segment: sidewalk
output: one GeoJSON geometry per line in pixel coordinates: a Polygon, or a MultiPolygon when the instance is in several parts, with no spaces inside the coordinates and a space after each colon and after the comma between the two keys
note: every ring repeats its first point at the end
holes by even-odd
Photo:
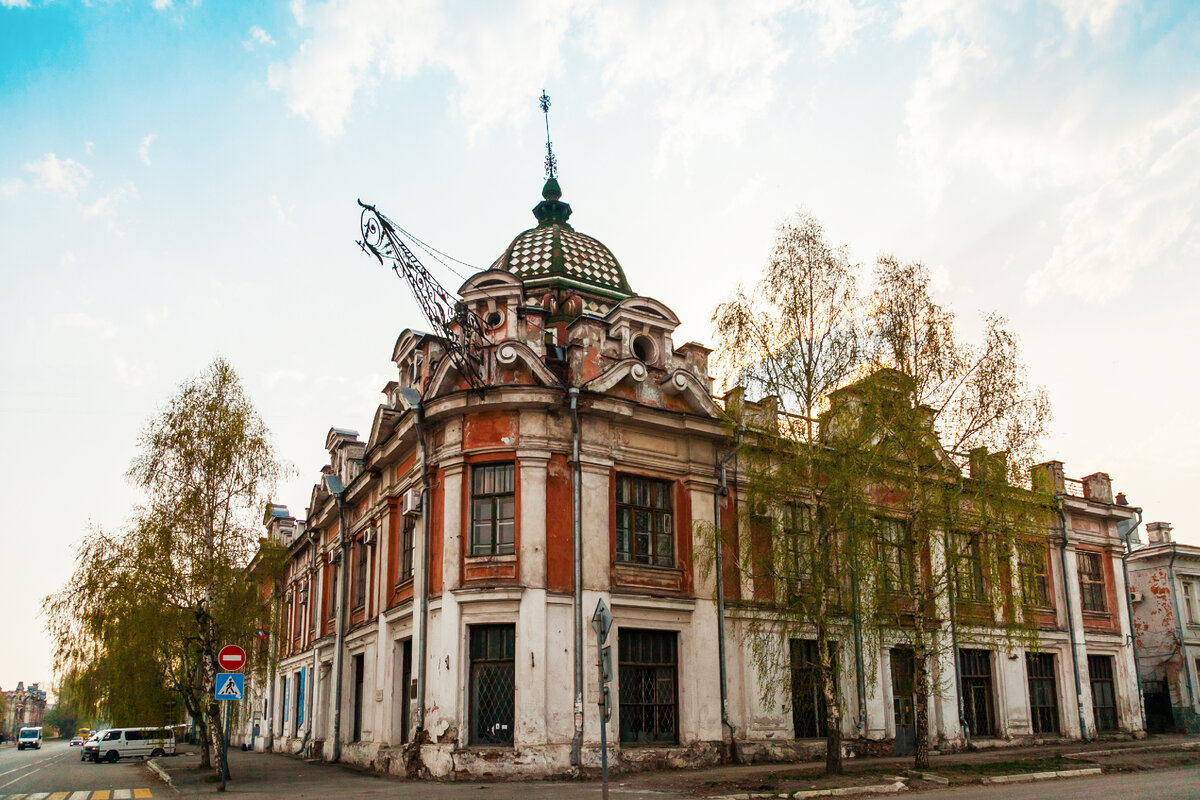
{"type": "MultiPolygon", "coordinates": [[[[467,796],[492,799],[536,800],[543,798],[600,796],[599,779],[567,781],[512,781],[492,783],[440,781],[413,781],[381,776],[338,765],[307,762],[293,756],[236,751],[230,751],[231,780],[226,793],[240,797],[336,798],[411,797],[426,800],[467,796]]],[[[610,778],[610,794],[615,798],[692,798],[736,795],[744,798],[749,792],[787,792],[836,787],[886,784],[912,768],[912,756],[845,759],[846,775],[828,779],[823,777],[824,761],[723,766],[700,770],[663,771],[615,775],[610,778]]],[[[1057,763],[1060,769],[1094,768],[1099,763],[1108,771],[1133,771],[1200,762],[1200,736],[1164,735],[1141,740],[1007,747],[932,756],[928,773],[945,772],[951,784],[978,783],[981,777],[1009,772],[1033,772],[1057,763]]],[[[216,794],[217,784],[214,772],[199,769],[198,748],[184,747],[178,757],[157,759],[182,795],[216,794]]],[[[942,783],[909,777],[911,789],[944,788],[942,783]]]]}

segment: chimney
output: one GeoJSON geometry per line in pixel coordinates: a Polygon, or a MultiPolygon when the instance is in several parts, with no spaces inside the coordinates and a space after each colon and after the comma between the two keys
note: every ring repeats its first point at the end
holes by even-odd
{"type": "Polygon", "coordinates": [[[1171,537],[1172,525],[1167,522],[1153,522],[1146,525],[1149,544],[1156,544],[1169,543],[1172,541],[1171,537]]]}
{"type": "Polygon", "coordinates": [[[1061,493],[1065,491],[1064,463],[1060,461],[1050,461],[1031,467],[1031,480],[1034,490],[1051,493],[1061,493]]]}
{"type": "Polygon", "coordinates": [[[1082,480],[1085,499],[1112,504],[1113,498],[1111,480],[1108,474],[1100,472],[1085,476],[1082,480]]]}

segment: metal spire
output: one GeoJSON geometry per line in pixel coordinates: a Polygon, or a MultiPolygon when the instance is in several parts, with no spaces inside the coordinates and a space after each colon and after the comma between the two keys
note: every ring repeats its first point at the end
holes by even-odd
{"type": "Polygon", "coordinates": [[[546,141],[547,153],[545,160],[545,167],[547,180],[556,179],[557,171],[557,164],[556,159],[553,153],[549,129],[549,123],[548,112],[551,104],[549,97],[543,88],[543,93],[539,99],[541,109],[544,113],[545,119],[547,142],[546,141]]]}

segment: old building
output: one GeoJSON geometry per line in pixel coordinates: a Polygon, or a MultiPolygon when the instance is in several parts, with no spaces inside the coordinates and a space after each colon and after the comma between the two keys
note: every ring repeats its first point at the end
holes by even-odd
{"type": "Polygon", "coordinates": [[[1173,730],[1200,734],[1200,578],[1200,547],[1174,542],[1171,534],[1172,526],[1164,521],[1147,524],[1147,543],[1133,550],[1128,561],[1140,671],[1145,700],[1148,730],[1157,732],[1173,730]]]}
{"type": "Polygon", "coordinates": [[[0,729],[10,736],[15,737],[20,728],[41,726],[45,715],[47,704],[47,693],[39,688],[39,684],[35,682],[26,687],[23,682],[19,682],[14,690],[6,691],[0,690],[6,701],[6,712],[0,729]]]}
{"type": "MultiPolygon", "coordinates": [[[[789,692],[765,704],[739,629],[738,597],[754,595],[749,577],[726,571],[726,692],[718,659],[718,588],[703,530],[730,524],[739,491],[721,492],[721,463],[732,447],[707,370],[708,348],[672,340],[680,320],[662,301],[635,295],[620,263],[604,244],[575,230],[553,178],[534,211],[538,225],[517,235],[491,267],[470,277],[458,290],[464,304],[482,320],[484,342],[471,356],[486,381],[486,392],[475,391],[441,338],[409,329],[400,334],[391,354],[396,370],[364,441],[356,431],[331,428],[325,441],[329,455],[302,521],[275,505],[268,513],[267,530],[292,553],[288,572],[277,588],[276,665],[267,683],[248,690],[262,718],[242,720],[242,735],[259,747],[314,754],[400,774],[545,774],[598,764],[600,739],[595,635],[586,621],[602,598],[614,614],[612,708],[607,740],[618,766],[712,763],[725,756],[731,735],[744,758],[781,757],[822,747],[817,724],[792,711],[789,692]]],[[[958,689],[972,692],[976,742],[1141,731],[1123,580],[1117,523],[1133,513],[1115,503],[1105,474],[1069,482],[1055,461],[1034,476],[1061,497],[1063,523],[1046,530],[1051,554],[1037,574],[1045,594],[1041,647],[1035,654],[982,648],[960,655],[963,677],[942,687],[930,717],[930,736],[947,747],[963,746],[958,689]]],[[[869,681],[857,670],[853,647],[839,648],[848,745],[866,750],[890,749],[902,725],[905,655],[884,641],[869,681]]],[[[956,671],[954,655],[940,670],[956,671]]]]}

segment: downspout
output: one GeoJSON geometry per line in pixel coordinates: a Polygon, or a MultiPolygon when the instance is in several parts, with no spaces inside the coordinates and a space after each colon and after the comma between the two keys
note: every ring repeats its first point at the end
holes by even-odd
{"type": "MultiPolygon", "coordinates": [[[[582,501],[582,471],[580,459],[580,446],[581,434],[578,415],[579,388],[574,386],[568,389],[573,433],[572,449],[573,531],[574,613],[574,731],[571,744],[570,761],[572,766],[582,766],[583,724],[584,637],[583,626],[582,538],[581,525],[582,501]]],[[[607,724],[601,719],[601,725],[607,724]]]]}
{"type": "Polygon", "coordinates": [[[429,527],[430,505],[430,474],[427,458],[427,452],[423,426],[425,421],[423,405],[419,401],[413,406],[414,414],[414,425],[417,436],[422,475],[421,506],[421,523],[422,533],[420,635],[418,639],[417,668],[417,723],[413,742],[420,742],[421,736],[425,729],[428,633],[428,620],[430,561],[430,542],[429,527]]]}
{"type": "MultiPolygon", "coordinates": [[[[957,635],[956,592],[956,583],[952,576],[948,582],[949,594],[949,614],[954,665],[958,718],[965,735],[967,749],[971,748],[971,729],[964,712],[964,703],[960,664],[960,655],[957,635]]],[[[944,531],[943,545],[946,555],[950,553],[949,532],[944,531]]]]}
{"type": "Polygon", "coordinates": [[[1173,565],[1177,555],[1177,543],[1171,542],[1171,557],[1168,563],[1168,572],[1171,590],[1172,605],[1176,623],[1182,664],[1182,669],[1185,679],[1184,684],[1188,690],[1187,711],[1183,719],[1185,731],[1187,730],[1187,715],[1193,713],[1192,708],[1194,704],[1195,692],[1192,682],[1191,673],[1187,660],[1187,651],[1182,620],[1179,607],[1176,589],[1176,580],[1173,565]]]}
{"type": "Polygon", "coordinates": [[[729,719],[726,654],[724,574],[723,552],[724,545],[721,521],[721,498],[728,495],[727,470],[727,462],[737,453],[736,448],[730,450],[719,462],[719,484],[714,494],[715,562],[716,574],[717,615],[720,705],[721,723],[729,731],[730,743],[730,755],[737,764],[742,762],[737,748],[736,729],[729,719]]]}
{"type": "Polygon", "coordinates": [[[277,667],[278,663],[277,652],[276,627],[278,620],[279,601],[272,586],[272,600],[271,617],[268,641],[268,691],[266,717],[266,728],[264,746],[264,751],[269,752],[273,751],[275,698],[275,684],[277,677],[277,667]]]}
{"type": "Polygon", "coordinates": [[[337,616],[335,626],[335,648],[333,681],[334,685],[334,701],[332,735],[333,740],[331,762],[340,761],[341,745],[341,717],[345,629],[345,601],[348,582],[346,578],[346,526],[344,500],[345,489],[342,485],[340,491],[333,493],[337,503],[339,524],[338,551],[336,556],[337,574],[337,616]]]}
{"type": "Polygon", "coordinates": [[[1132,508],[1137,515],[1137,521],[1123,536],[1124,547],[1121,558],[1122,568],[1124,579],[1126,606],[1130,629],[1130,640],[1135,666],[1135,680],[1138,692],[1141,729],[1145,732],[1146,724],[1144,696],[1142,691],[1140,661],[1134,628],[1134,619],[1127,560],[1132,551],[1132,539],[1135,532],[1142,522],[1142,508],[1132,508]]]}
{"type": "Polygon", "coordinates": [[[1057,510],[1062,532],[1062,548],[1060,552],[1063,580],[1063,584],[1071,651],[1071,662],[1073,670],[1079,720],[1082,739],[1086,742],[1090,742],[1091,738],[1088,734],[1084,714],[1081,679],[1079,667],[1070,591],[1071,587],[1068,583],[1067,562],[1066,552],[1068,541],[1067,525],[1061,496],[1059,496],[1057,510]]]}
{"type": "Polygon", "coordinates": [[[856,571],[851,569],[851,583],[853,598],[853,621],[856,679],[858,714],[857,726],[861,736],[867,736],[867,713],[865,700],[866,686],[865,669],[863,651],[863,638],[858,595],[859,595],[856,571]]]}

